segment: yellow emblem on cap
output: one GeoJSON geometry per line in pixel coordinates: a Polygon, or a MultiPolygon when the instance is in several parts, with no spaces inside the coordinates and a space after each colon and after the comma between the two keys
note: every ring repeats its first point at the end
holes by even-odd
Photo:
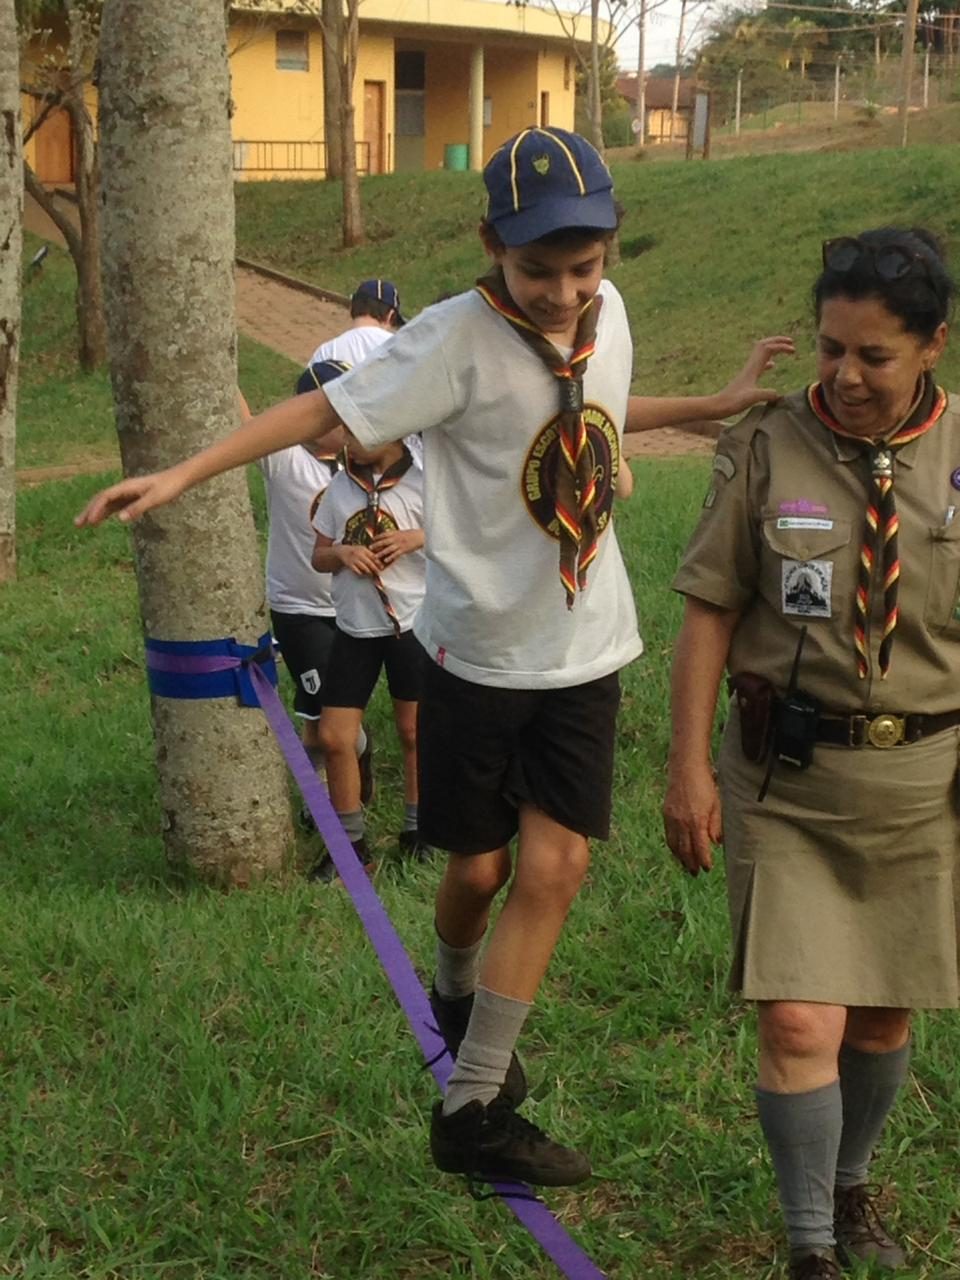
{"type": "Polygon", "coordinates": [[[546,153],[534,158],[532,162],[534,168],[541,176],[545,176],[549,171],[551,163],[550,157],[546,153]]]}

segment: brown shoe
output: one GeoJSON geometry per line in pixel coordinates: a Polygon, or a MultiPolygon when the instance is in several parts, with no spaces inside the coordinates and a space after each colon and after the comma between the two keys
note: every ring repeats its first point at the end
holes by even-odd
{"type": "Polygon", "coordinates": [[[790,1280],[841,1280],[842,1273],[836,1255],[832,1249],[826,1250],[817,1250],[792,1257],[788,1273],[790,1280]]]}
{"type": "Polygon", "coordinates": [[[835,1231],[838,1253],[844,1265],[851,1265],[857,1260],[868,1260],[885,1269],[898,1269],[906,1264],[906,1253],[889,1235],[880,1217],[876,1202],[879,1192],[877,1188],[863,1184],[852,1187],[835,1189],[835,1231]]]}

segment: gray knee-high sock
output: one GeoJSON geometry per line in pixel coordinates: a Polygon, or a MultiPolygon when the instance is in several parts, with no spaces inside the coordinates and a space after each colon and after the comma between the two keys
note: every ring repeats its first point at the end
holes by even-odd
{"type": "Polygon", "coordinates": [[[899,1090],[906,1078],[910,1059],[910,1041],[899,1049],[882,1053],[868,1053],[843,1044],[839,1055],[840,1085],[842,1097],[843,1126],[837,1165],[836,1183],[838,1187],[858,1186],[867,1182],[870,1159],[899,1090]]]}
{"type": "Polygon", "coordinates": [[[756,1093],[759,1117],[775,1170],[791,1250],[795,1252],[833,1247],[834,1184],[843,1117],[840,1085],[837,1081],[829,1085],[801,1094],[780,1094],[757,1088],[756,1093]]]}
{"type": "Polygon", "coordinates": [[[506,1077],[512,1054],[531,1005],[493,992],[481,986],[477,990],[470,1020],[449,1081],[443,1105],[443,1115],[449,1115],[476,1099],[487,1105],[496,1097],[506,1077]]]}
{"type": "Polygon", "coordinates": [[[437,992],[443,999],[452,1000],[473,994],[476,990],[479,974],[481,954],[484,940],[483,936],[473,944],[464,948],[455,948],[446,943],[437,932],[437,959],[434,983],[437,992]]]}

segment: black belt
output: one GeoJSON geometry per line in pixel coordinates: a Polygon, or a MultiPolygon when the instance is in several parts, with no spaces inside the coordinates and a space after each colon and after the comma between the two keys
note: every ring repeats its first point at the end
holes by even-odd
{"type": "Polygon", "coordinates": [[[960,709],[933,715],[905,713],[879,713],[872,715],[863,714],[844,716],[823,715],[817,722],[816,741],[854,748],[868,746],[883,749],[910,744],[960,724],[960,709]]]}

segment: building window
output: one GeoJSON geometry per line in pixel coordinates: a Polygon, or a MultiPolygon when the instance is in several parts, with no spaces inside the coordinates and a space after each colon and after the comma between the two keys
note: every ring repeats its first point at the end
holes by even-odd
{"type": "Polygon", "coordinates": [[[486,129],[492,127],[493,119],[493,107],[492,98],[486,96],[483,101],[483,125],[486,129]]]}
{"type": "Polygon", "coordinates": [[[307,31],[291,30],[277,30],[276,35],[276,69],[288,71],[309,71],[309,50],[308,35],[307,31]]]}
{"type": "Polygon", "coordinates": [[[426,86],[425,81],[425,53],[421,51],[400,51],[395,54],[395,89],[399,91],[424,91],[426,86]]]}

